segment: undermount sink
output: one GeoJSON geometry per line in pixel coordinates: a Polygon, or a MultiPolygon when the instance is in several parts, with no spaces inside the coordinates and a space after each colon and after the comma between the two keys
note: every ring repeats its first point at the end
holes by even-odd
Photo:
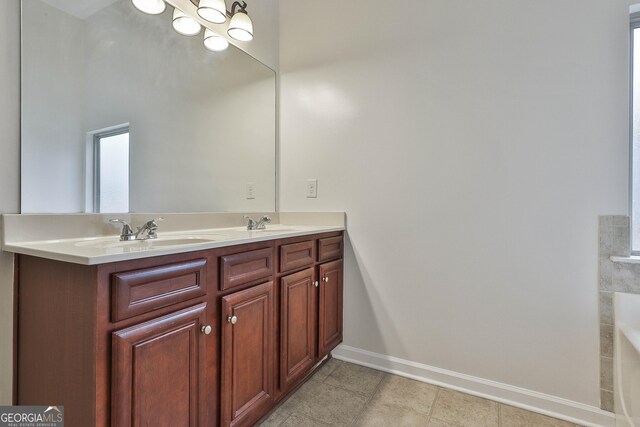
{"type": "Polygon", "coordinates": [[[119,248],[126,249],[144,249],[183,245],[205,243],[215,241],[214,239],[195,237],[182,237],[178,238],[163,238],[142,240],[124,241],[106,241],[102,240],[98,241],[87,241],[76,243],[76,246],[100,249],[115,249],[119,248]]]}

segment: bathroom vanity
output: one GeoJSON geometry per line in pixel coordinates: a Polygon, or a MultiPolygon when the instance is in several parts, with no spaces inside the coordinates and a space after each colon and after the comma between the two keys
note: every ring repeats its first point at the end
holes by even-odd
{"type": "Polygon", "coordinates": [[[343,231],[334,227],[307,227],[303,232],[278,232],[246,238],[176,245],[179,250],[163,247],[157,257],[153,251],[108,253],[105,247],[118,247],[117,236],[114,241],[84,239],[73,244],[87,242],[103,249],[103,256],[74,257],[54,252],[55,241],[47,254],[36,256],[37,250],[27,244],[12,249],[17,254],[17,404],[64,404],[67,427],[105,426],[251,426],[263,417],[310,375],[342,340],[343,284],[343,231]]]}
{"type": "Polygon", "coordinates": [[[196,5],[191,2],[167,0],[167,10],[157,15],[143,15],[130,0],[66,2],[59,4],[38,0],[23,0],[21,12],[21,213],[3,216],[3,250],[16,254],[16,370],[15,401],[21,405],[64,405],[66,427],[115,426],[249,426],[261,419],[311,374],[342,339],[342,270],[344,213],[304,217],[276,212],[276,72],[233,45],[218,54],[203,49],[201,37],[187,37],[172,30],[174,7],[197,17],[196,5]],[[114,212],[139,226],[153,217],[130,212],[172,212],[160,226],[157,240],[121,242],[107,212],[114,212]],[[249,232],[240,214],[230,212],[260,212],[271,215],[274,223],[262,231],[249,232]],[[60,215],[38,215],[50,212],[67,213],[60,215]]]}

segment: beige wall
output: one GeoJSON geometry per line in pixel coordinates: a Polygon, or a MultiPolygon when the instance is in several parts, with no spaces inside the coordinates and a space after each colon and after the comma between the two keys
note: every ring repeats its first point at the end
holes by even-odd
{"type": "MultiPolygon", "coordinates": [[[[0,118],[0,187],[0,213],[19,213],[20,169],[20,111],[19,60],[19,34],[20,9],[18,0],[8,0],[3,3],[3,11],[0,15],[0,118]]],[[[12,381],[13,359],[12,355],[13,323],[13,257],[0,252],[0,344],[0,400],[0,404],[10,404],[12,399],[12,381]]]]}
{"type": "Polygon", "coordinates": [[[628,4],[621,0],[482,0],[410,0],[399,5],[372,1],[280,1],[281,157],[281,210],[347,210],[349,240],[345,276],[345,345],[523,389],[587,405],[596,413],[599,405],[598,313],[598,214],[627,212],[628,148],[627,78],[628,4]],[[305,198],[305,179],[318,178],[318,199],[305,198]]]}

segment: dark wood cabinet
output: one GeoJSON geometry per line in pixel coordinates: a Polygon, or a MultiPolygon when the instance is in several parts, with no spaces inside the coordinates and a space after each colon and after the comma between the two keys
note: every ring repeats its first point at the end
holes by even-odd
{"type": "Polygon", "coordinates": [[[192,307],[115,332],[112,336],[112,425],[119,426],[165,425],[175,427],[194,427],[206,425],[206,411],[207,397],[202,385],[206,380],[205,363],[207,355],[205,351],[205,340],[207,336],[202,329],[206,327],[206,302],[192,307]]]}
{"type": "Polygon", "coordinates": [[[285,390],[295,384],[315,363],[317,339],[317,301],[314,268],[307,269],[281,278],[280,303],[280,387],[285,390]]]}
{"type": "Polygon", "coordinates": [[[17,258],[17,405],[65,404],[65,424],[69,427],[183,426],[187,427],[248,426],[255,424],[311,374],[321,361],[342,339],[342,232],[332,232],[96,265],[82,265],[23,255],[17,258]]]}
{"type": "Polygon", "coordinates": [[[309,248],[309,253],[316,254],[316,244],[321,248],[317,252],[317,258],[312,267],[293,273],[280,276],[280,308],[279,312],[280,320],[280,357],[278,384],[280,393],[285,393],[295,387],[314,364],[326,356],[343,340],[343,264],[341,259],[322,263],[325,258],[342,258],[342,234],[312,241],[300,241],[281,246],[281,248],[309,248]]]}
{"type": "Polygon", "coordinates": [[[319,265],[319,294],[318,339],[319,343],[318,348],[319,357],[324,357],[337,345],[342,341],[343,331],[343,260],[339,260],[319,265]]]}
{"type": "Polygon", "coordinates": [[[273,401],[273,365],[272,361],[273,329],[273,282],[272,281],[237,292],[222,298],[222,313],[221,404],[221,425],[226,426],[248,426],[260,418],[273,401]]]}

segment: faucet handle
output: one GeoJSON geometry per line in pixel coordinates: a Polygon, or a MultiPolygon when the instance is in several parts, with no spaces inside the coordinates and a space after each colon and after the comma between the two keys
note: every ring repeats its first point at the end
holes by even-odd
{"type": "Polygon", "coordinates": [[[142,226],[137,227],[137,232],[133,234],[135,234],[135,238],[140,240],[155,239],[157,238],[157,232],[158,226],[157,222],[164,220],[163,216],[146,221],[142,226]]]}
{"type": "Polygon", "coordinates": [[[129,223],[121,219],[110,219],[109,222],[114,223],[122,224],[122,227],[120,239],[123,240],[132,240],[131,237],[135,235],[129,223]]]}
{"type": "Polygon", "coordinates": [[[267,227],[265,226],[267,223],[271,223],[271,218],[267,216],[262,216],[256,225],[256,229],[261,230],[263,230],[267,227]]]}
{"type": "Polygon", "coordinates": [[[152,227],[158,228],[157,222],[163,221],[166,218],[162,217],[157,217],[159,218],[155,218],[147,222],[146,225],[151,228],[152,227]]]}
{"type": "Polygon", "coordinates": [[[256,227],[256,223],[250,216],[246,215],[244,215],[243,218],[248,220],[247,227],[248,230],[254,230],[256,227]]]}

